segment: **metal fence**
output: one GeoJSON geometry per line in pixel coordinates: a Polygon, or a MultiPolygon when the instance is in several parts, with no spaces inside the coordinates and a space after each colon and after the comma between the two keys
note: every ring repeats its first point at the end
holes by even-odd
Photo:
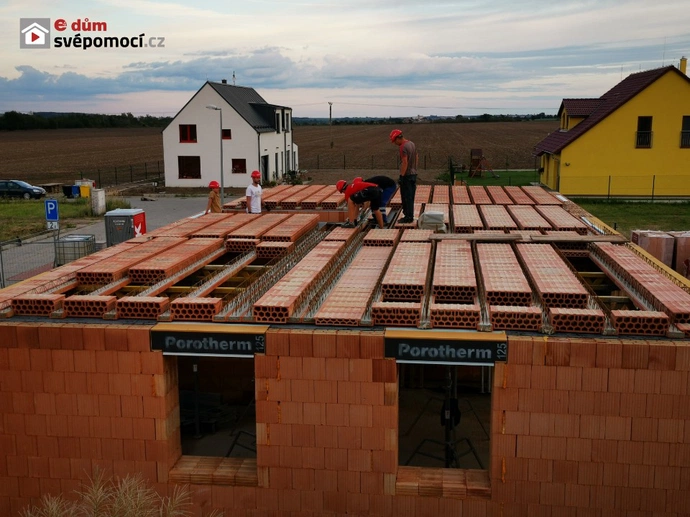
{"type": "Polygon", "coordinates": [[[79,171],[80,179],[91,179],[96,181],[96,187],[101,188],[115,186],[126,183],[132,183],[144,181],[153,181],[162,182],[164,178],[164,167],[162,162],[158,161],[156,162],[145,162],[142,164],[133,164],[125,166],[102,168],[98,168],[94,171],[79,171]]]}
{"type": "Polygon", "coordinates": [[[690,196],[690,175],[666,175],[658,174],[627,176],[616,176],[603,174],[595,177],[589,176],[585,178],[579,177],[561,177],[559,190],[569,195],[575,196],[580,195],[591,195],[609,198],[616,197],[628,197],[645,198],[653,200],[657,198],[674,198],[690,196]]]}
{"type": "Polygon", "coordinates": [[[57,265],[56,258],[57,237],[56,232],[48,231],[23,239],[19,238],[7,241],[0,242],[0,288],[3,288],[51,269],[57,265]]]}

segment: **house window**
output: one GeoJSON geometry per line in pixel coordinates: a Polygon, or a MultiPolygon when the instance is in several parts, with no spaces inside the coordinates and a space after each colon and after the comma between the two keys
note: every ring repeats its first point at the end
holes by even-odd
{"type": "Polygon", "coordinates": [[[449,468],[484,471],[490,463],[490,444],[491,406],[490,381],[492,368],[479,366],[453,366],[427,364],[421,365],[399,363],[399,466],[449,468]]]}
{"type": "Polygon", "coordinates": [[[232,173],[235,174],[246,174],[247,172],[246,159],[232,159],[232,173]]]}
{"type": "Polygon", "coordinates": [[[196,125],[184,124],[180,124],[179,127],[180,143],[197,143],[197,138],[196,125]]]}
{"type": "Polygon", "coordinates": [[[690,116],[683,116],[682,121],[681,139],[680,148],[690,148],[690,116]]]}
{"type": "Polygon", "coordinates": [[[178,179],[196,179],[201,178],[201,164],[199,156],[178,156],[178,179]]]}
{"type": "Polygon", "coordinates": [[[231,129],[223,129],[222,132],[222,139],[225,140],[231,140],[232,138],[232,134],[231,129]]]}
{"type": "Polygon", "coordinates": [[[255,405],[254,362],[253,358],[185,357],[180,355],[177,359],[178,369],[180,423],[182,454],[194,456],[210,456],[222,458],[256,458],[256,428],[255,405]]]}
{"type": "Polygon", "coordinates": [[[639,116],[638,119],[638,125],[636,135],[636,148],[652,148],[652,116],[639,116]]]}
{"type": "Polygon", "coordinates": [[[289,133],[291,128],[290,113],[286,113],[285,117],[285,131],[289,133]]]}
{"type": "Polygon", "coordinates": [[[275,117],[275,122],[276,132],[279,133],[280,133],[280,126],[281,128],[280,122],[281,120],[280,113],[276,112],[275,117]]]}

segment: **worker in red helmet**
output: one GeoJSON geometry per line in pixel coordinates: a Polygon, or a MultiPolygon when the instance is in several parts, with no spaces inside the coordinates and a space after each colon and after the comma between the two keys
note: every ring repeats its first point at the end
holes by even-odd
{"type": "Polygon", "coordinates": [[[398,129],[394,129],[389,136],[391,143],[399,147],[400,163],[400,170],[399,181],[402,204],[403,218],[398,222],[406,224],[414,222],[414,202],[416,187],[418,159],[418,155],[415,144],[404,137],[402,131],[398,129]]]}
{"type": "Polygon", "coordinates": [[[208,185],[210,190],[208,198],[208,201],[205,213],[206,215],[210,212],[215,213],[221,213],[222,209],[220,199],[220,186],[217,181],[213,180],[208,185]]]}
{"type": "Polygon", "coordinates": [[[247,213],[257,214],[261,213],[263,204],[262,199],[261,174],[258,170],[254,170],[251,174],[252,184],[249,185],[246,190],[246,201],[247,213]]]}

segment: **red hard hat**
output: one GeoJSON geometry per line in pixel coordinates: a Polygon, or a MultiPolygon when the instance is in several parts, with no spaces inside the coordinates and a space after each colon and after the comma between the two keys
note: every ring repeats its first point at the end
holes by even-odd
{"type": "Polygon", "coordinates": [[[342,193],[345,189],[347,185],[347,182],[344,180],[339,180],[336,184],[336,189],[340,192],[342,193]]]}
{"type": "Polygon", "coordinates": [[[218,182],[214,180],[209,183],[209,188],[219,188],[220,186],[218,182]]]}
{"type": "Polygon", "coordinates": [[[394,129],[390,134],[389,137],[391,142],[394,142],[397,137],[402,136],[402,131],[398,129],[394,129]]]}
{"type": "Polygon", "coordinates": [[[261,178],[261,173],[259,171],[255,170],[251,173],[251,177],[254,178],[261,178]]]}

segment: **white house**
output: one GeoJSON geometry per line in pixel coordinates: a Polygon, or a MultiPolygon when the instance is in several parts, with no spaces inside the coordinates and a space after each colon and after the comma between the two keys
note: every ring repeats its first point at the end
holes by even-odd
{"type": "Polygon", "coordinates": [[[207,81],[177,114],[163,132],[163,136],[166,186],[185,187],[207,186],[212,179],[220,182],[221,161],[223,172],[223,186],[228,187],[245,187],[251,183],[250,173],[255,169],[261,172],[263,181],[277,180],[289,171],[298,169],[298,148],[293,139],[291,108],[269,104],[252,88],[230,85],[224,80],[220,83],[207,81]]]}

